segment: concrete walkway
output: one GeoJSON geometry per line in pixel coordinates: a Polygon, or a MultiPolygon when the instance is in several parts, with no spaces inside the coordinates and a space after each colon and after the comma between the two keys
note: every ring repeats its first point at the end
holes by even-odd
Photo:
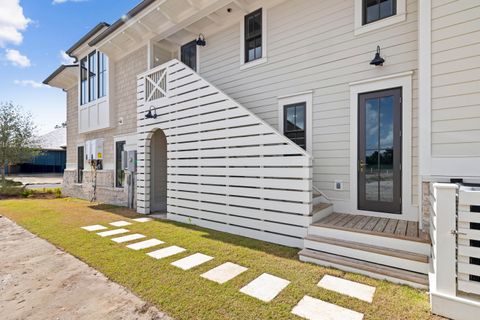
{"type": "Polygon", "coordinates": [[[60,185],[63,181],[63,175],[61,174],[49,173],[51,174],[37,174],[31,173],[33,174],[16,174],[8,175],[7,178],[17,182],[21,182],[22,184],[39,185],[60,185]]]}
{"type": "Polygon", "coordinates": [[[4,217],[0,217],[0,313],[2,320],[19,319],[145,319],[170,320],[171,318],[146,303],[125,288],[109,280],[102,274],[70,255],[56,248],[46,241],[35,236],[4,217]]]}
{"type": "MultiPolygon", "coordinates": [[[[363,320],[364,314],[308,296],[304,296],[292,310],[293,314],[308,320],[363,320]]],[[[290,284],[289,280],[265,273],[255,279],[241,288],[240,292],[267,303],[272,301],[290,284]]],[[[376,289],[375,287],[328,275],[324,275],[317,286],[321,288],[362,300],[368,303],[372,303],[376,289]]],[[[201,277],[222,284],[231,280],[249,269],[231,262],[227,262],[202,274],[201,277]]],[[[144,235],[138,234],[133,234],[110,239],[118,243],[129,242],[139,239],[144,239],[140,242],[132,243],[126,246],[135,250],[139,250],[167,244],[163,241],[154,238],[146,240],[144,235]]],[[[215,258],[198,252],[170,263],[184,270],[189,270],[215,258]]],[[[189,250],[174,245],[170,245],[145,254],[156,259],[161,259],[178,254],[189,250]]],[[[120,228],[95,233],[103,238],[119,234],[130,233],[128,229],[120,228]]],[[[98,224],[80,227],[89,232],[94,232],[108,228],[98,224]]],[[[127,226],[133,223],[126,221],[117,221],[108,224],[112,226],[127,226]]],[[[149,222],[150,218],[139,218],[131,220],[138,222],[149,222]]]]}

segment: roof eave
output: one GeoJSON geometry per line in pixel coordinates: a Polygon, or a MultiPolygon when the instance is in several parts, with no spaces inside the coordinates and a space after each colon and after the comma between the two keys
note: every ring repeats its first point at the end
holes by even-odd
{"type": "Polygon", "coordinates": [[[107,22],[102,22],[98,24],[91,30],[86,34],[71,47],[65,52],[70,56],[72,56],[73,52],[80,47],[87,41],[94,36],[103,29],[105,28],[109,28],[110,26],[107,22]]]}
{"type": "Polygon", "coordinates": [[[144,0],[136,6],[131,10],[123,17],[119,19],[105,30],[87,44],[90,46],[95,46],[111,34],[113,33],[126,23],[125,22],[134,17],[157,0],[144,0]]]}
{"type": "Polygon", "coordinates": [[[64,86],[52,85],[51,81],[52,82],[53,81],[66,70],[70,68],[76,68],[79,66],[74,64],[72,65],[62,65],[58,68],[49,76],[43,81],[43,84],[47,85],[64,89],[67,89],[67,86],[62,87],[64,86]]]}

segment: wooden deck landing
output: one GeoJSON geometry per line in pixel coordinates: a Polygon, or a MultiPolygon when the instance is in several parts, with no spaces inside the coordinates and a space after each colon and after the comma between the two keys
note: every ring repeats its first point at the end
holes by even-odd
{"type": "Polygon", "coordinates": [[[418,222],[401,220],[390,218],[383,218],[360,215],[337,213],[332,213],[332,214],[313,224],[313,226],[336,229],[353,232],[364,233],[374,235],[414,241],[428,243],[430,243],[430,238],[428,233],[419,230],[418,222]]]}

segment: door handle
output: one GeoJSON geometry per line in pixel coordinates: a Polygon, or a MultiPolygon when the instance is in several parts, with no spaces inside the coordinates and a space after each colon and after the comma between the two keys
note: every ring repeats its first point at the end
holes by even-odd
{"type": "Polygon", "coordinates": [[[359,160],[359,170],[362,174],[364,171],[364,169],[367,165],[364,160],[359,160]]]}

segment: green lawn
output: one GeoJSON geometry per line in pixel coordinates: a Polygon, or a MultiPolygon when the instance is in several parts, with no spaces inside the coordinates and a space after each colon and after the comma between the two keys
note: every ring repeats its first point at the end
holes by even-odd
{"type": "Polygon", "coordinates": [[[192,226],[166,221],[156,221],[145,223],[133,223],[128,229],[166,242],[165,246],[175,245],[187,248],[186,252],[161,260],[156,260],[146,255],[145,251],[136,251],[126,248],[124,244],[117,244],[110,240],[80,229],[81,226],[105,223],[140,216],[127,209],[104,205],[96,206],[81,200],[65,198],[61,199],[20,199],[0,201],[0,213],[15,221],[25,228],[77,257],[98,270],[114,281],[128,288],[141,297],[177,319],[300,319],[290,314],[291,310],[305,294],[366,314],[364,319],[431,319],[427,292],[358,275],[300,262],[297,258],[298,249],[290,248],[192,226]],[[315,286],[325,273],[375,286],[377,290],[372,304],[319,288],[315,286]],[[270,303],[264,303],[239,292],[240,288],[264,272],[290,280],[291,284],[270,303]],[[227,260],[249,268],[247,272],[222,285],[203,279],[199,275],[227,260]],[[198,251],[216,258],[187,272],[173,266],[169,263],[198,251]]]}

